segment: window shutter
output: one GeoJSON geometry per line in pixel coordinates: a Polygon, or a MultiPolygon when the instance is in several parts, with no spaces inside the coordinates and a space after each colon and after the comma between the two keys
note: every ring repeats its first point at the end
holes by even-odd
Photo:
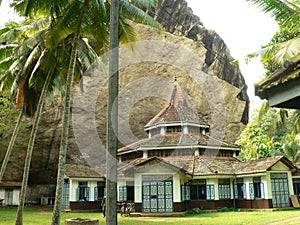
{"type": "Polygon", "coordinates": [[[89,199],[90,187],[85,187],[85,193],[86,201],[89,201],[89,199]]]}
{"type": "Polygon", "coordinates": [[[190,200],[190,186],[186,186],[186,200],[190,200]]]}
{"type": "Polygon", "coordinates": [[[79,195],[80,187],[78,186],[76,190],[76,201],[79,201],[79,195]]]}
{"type": "Polygon", "coordinates": [[[206,185],[206,195],[207,195],[206,199],[209,200],[214,200],[215,198],[214,189],[214,185],[206,185]]]}
{"type": "Polygon", "coordinates": [[[261,198],[264,199],[265,197],[264,187],[264,183],[261,182],[260,184],[261,194],[261,198]]]}
{"type": "Polygon", "coordinates": [[[236,184],[234,184],[234,195],[235,199],[238,199],[239,198],[238,193],[238,185],[236,184]]]}
{"type": "Polygon", "coordinates": [[[249,183],[250,194],[250,198],[253,199],[255,198],[254,193],[254,184],[253,183],[249,183]]]}
{"type": "Polygon", "coordinates": [[[98,197],[98,186],[97,186],[95,187],[94,188],[94,201],[98,201],[99,200],[98,197]]]}
{"type": "Polygon", "coordinates": [[[181,188],[181,200],[184,201],[186,200],[186,188],[185,187],[187,186],[182,185],[181,188]]]}
{"type": "Polygon", "coordinates": [[[125,186],[120,186],[119,189],[119,201],[127,201],[127,187],[125,186]]]}
{"type": "Polygon", "coordinates": [[[247,184],[243,184],[242,188],[243,192],[243,198],[246,199],[247,198],[246,185],[247,184]]]}

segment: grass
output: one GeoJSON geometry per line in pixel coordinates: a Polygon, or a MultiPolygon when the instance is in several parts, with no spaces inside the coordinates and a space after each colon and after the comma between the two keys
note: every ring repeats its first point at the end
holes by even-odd
{"type": "MultiPolygon", "coordinates": [[[[184,224],[193,225],[244,225],[249,224],[254,225],[271,224],[280,221],[282,222],[275,224],[287,224],[291,225],[300,224],[300,209],[296,210],[268,211],[261,211],[219,212],[207,213],[209,212],[204,212],[197,214],[189,214],[184,217],[170,217],[166,218],[162,217],[124,217],[118,216],[118,225],[165,225],[167,224],[174,225],[184,224]]],[[[25,208],[24,217],[24,225],[47,225],[51,224],[51,209],[29,208],[25,208]]],[[[105,222],[102,213],[98,212],[70,212],[62,214],[61,224],[64,224],[64,220],[70,218],[99,218],[99,225],[105,224],[105,222]]],[[[14,225],[17,208],[0,208],[0,225],[14,225]]]]}

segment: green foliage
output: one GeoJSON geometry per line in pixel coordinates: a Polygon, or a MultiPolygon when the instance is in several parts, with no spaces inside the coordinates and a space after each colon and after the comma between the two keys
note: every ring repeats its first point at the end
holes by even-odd
{"type": "Polygon", "coordinates": [[[262,47],[263,48],[270,48],[270,51],[269,51],[263,56],[261,61],[264,67],[267,71],[266,72],[266,76],[270,75],[280,68],[280,64],[275,60],[274,61],[274,57],[279,49],[279,44],[284,43],[285,43],[298,37],[300,37],[300,31],[298,30],[294,31],[288,29],[284,27],[281,27],[279,32],[276,32],[268,44],[262,47]]]}
{"type": "Polygon", "coordinates": [[[256,116],[247,126],[243,131],[238,139],[237,144],[241,145],[241,152],[239,156],[242,159],[247,160],[279,155],[283,155],[290,159],[291,161],[296,162],[300,159],[300,155],[299,151],[300,147],[300,142],[298,138],[299,128],[299,111],[297,110],[276,109],[269,107],[267,102],[265,102],[256,116]]]}
{"type": "MultiPolygon", "coordinates": [[[[18,110],[15,109],[14,105],[7,96],[1,94],[0,99],[0,161],[3,159],[13,131],[15,126],[16,121],[19,113],[18,110]]],[[[28,122],[24,121],[20,128],[20,133],[18,137],[17,138],[15,146],[15,151],[18,151],[22,149],[26,149],[27,144],[29,138],[27,134],[30,125],[28,122]]]]}

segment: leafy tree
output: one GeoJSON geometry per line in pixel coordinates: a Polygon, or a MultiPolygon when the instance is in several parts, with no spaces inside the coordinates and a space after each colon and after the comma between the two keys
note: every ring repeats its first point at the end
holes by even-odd
{"type": "Polygon", "coordinates": [[[237,142],[241,147],[241,152],[239,156],[242,159],[247,160],[279,155],[283,155],[290,159],[291,161],[296,162],[300,160],[299,153],[300,145],[298,132],[299,128],[298,122],[299,116],[298,118],[299,111],[297,110],[276,109],[269,107],[267,102],[264,102],[256,117],[252,120],[242,132],[237,142]]]}
{"type": "MultiPolygon", "coordinates": [[[[7,141],[12,134],[14,130],[14,128],[18,122],[18,117],[20,114],[20,110],[16,109],[14,103],[12,103],[9,97],[9,94],[2,93],[0,96],[0,152],[0,161],[3,160],[2,162],[0,178],[2,179],[5,174],[4,163],[5,158],[7,158],[7,162],[9,159],[9,157],[6,157],[7,152],[7,146],[9,146],[9,141],[7,141]],[[2,170],[3,167],[3,172],[2,170]]],[[[22,135],[19,135],[18,139],[16,140],[14,145],[15,153],[18,154],[19,150],[24,150],[25,151],[27,147],[28,137],[26,134],[27,133],[30,126],[29,122],[23,121],[20,124],[20,130],[22,135]]]]}
{"type": "Polygon", "coordinates": [[[291,127],[287,111],[283,111],[280,113],[275,109],[269,107],[266,101],[261,108],[257,115],[247,126],[242,132],[237,142],[237,143],[241,145],[241,153],[239,157],[246,160],[252,159],[256,159],[265,157],[278,155],[282,155],[284,151],[283,148],[283,141],[285,138],[286,134],[291,127]]]}

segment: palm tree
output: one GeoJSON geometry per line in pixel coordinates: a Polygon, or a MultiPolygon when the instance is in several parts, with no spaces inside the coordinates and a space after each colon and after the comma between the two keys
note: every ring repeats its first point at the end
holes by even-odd
{"type": "MultiPolygon", "coordinates": [[[[134,5],[124,0],[121,4],[123,13],[119,20],[118,16],[114,19],[115,27],[120,30],[120,40],[124,43],[135,41],[136,36],[131,25],[128,24],[126,20],[130,19],[136,22],[142,22],[157,28],[161,29],[161,25],[152,18],[146,14],[140,9],[134,5]],[[118,22],[122,25],[118,26],[118,22]]],[[[83,16],[86,11],[88,15],[99,15],[99,6],[95,8],[95,2],[91,1],[90,6],[87,10],[88,1],[83,7],[78,22],[76,31],[80,32],[81,29],[83,34],[93,42],[96,47],[96,51],[103,54],[107,48],[107,44],[106,40],[108,32],[107,26],[109,17],[104,14],[104,17],[96,17],[100,23],[95,25],[102,25],[104,28],[101,33],[104,36],[99,36],[97,32],[90,31],[90,27],[85,25],[92,21],[89,18],[84,20],[83,16]]],[[[106,188],[113,191],[108,197],[108,206],[107,223],[112,224],[117,223],[116,204],[117,193],[116,188],[116,158],[117,142],[116,131],[117,124],[116,122],[112,128],[111,126],[107,135],[109,140],[108,143],[113,143],[113,146],[109,148],[114,152],[108,161],[114,163],[108,165],[109,169],[106,170],[111,172],[107,179],[109,184],[112,189],[106,188]]],[[[65,161],[68,141],[68,131],[69,125],[68,123],[70,111],[65,107],[64,123],[63,126],[63,135],[61,143],[58,178],[55,201],[57,203],[54,208],[52,221],[52,225],[59,224],[60,220],[61,204],[65,161]]],[[[109,70],[114,72],[113,81],[110,81],[110,91],[115,92],[109,94],[111,99],[110,101],[115,100],[118,93],[118,78],[117,74],[118,68],[118,49],[119,35],[115,29],[113,37],[118,37],[110,45],[114,53],[112,57],[114,62],[110,62],[110,65],[115,65],[109,70]]],[[[111,5],[107,2],[101,6],[105,6],[105,8],[100,8],[100,12],[104,13],[110,9],[111,5]]],[[[71,92],[68,100],[65,100],[65,106],[70,108],[70,102],[66,103],[71,100],[71,92]]],[[[136,1],[136,3],[142,6],[145,5],[145,1],[136,1]]],[[[117,116],[116,112],[114,109],[113,112],[114,116],[117,116]]],[[[112,113],[111,109],[108,109],[108,114],[112,113]]],[[[70,89],[73,83],[69,83],[70,89]]],[[[155,1],[149,1],[148,4],[155,1]]],[[[67,91],[66,98],[67,99],[68,93],[67,91]]],[[[70,69],[68,73],[70,76],[70,69]]]]}
{"type": "MultiPolygon", "coordinates": [[[[72,1],[68,5],[69,1],[49,2],[39,1],[38,4],[32,4],[32,1],[20,1],[15,4],[16,10],[24,10],[25,14],[32,16],[40,10],[44,13],[47,9],[51,9],[51,34],[47,38],[47,46],[50,48],[55,48],[57,44],[73,33],[74,37],[72,44],[72,57],[69,64],[67,88],[72,88],[72,72],[75,68],[75,59],[80,32],[82,29],[82,38],[85,34],[88,39],[91,35],[94,39],[91,39],[97,48],[97,52],[101,52],[105,43],[105,35],[108,31],[104,29],[104,36],[98,35],[93,35],[98,33],[97,32],[91,33],[91,28],[84,25],[92,22],[88,17],[84,17],[84,13],[81,14],[83,17],[77,20],[78,10],[73,10],[77,7],[82,6],[76,1],[72,1]],[[61,20],[57,15],[64,15],[61,20]],[[74,21],[78,22],[79,24],[74,23],[74,21]],[[74,29],[77,31],[74,33],[74,29]]],[[[152,18],[135,5],[136,4],[139,6],[148,5],[156,1],[149,1],[137,0],[132,2],[126,1],[121,2],[123,15],[120,19],[120,28],[121,40],[127,42],[135,41],[135,36],[131,25],[127,22],[128,18],[136,22],[141,22],[158,28],[162,27],[152,18]]],[[[62,140],[61,145],[59,168],[56,197],[56,201],[57,203],[54,209],[53,216],[53,224],[59,223],[60,205],[61,194],[63,175],[64,177],[64,166],[67,147],[69,121],[68,121],[70,110],[68,109],[70,106],[71,92],[69,96],[68,91],[65,97],[65,108],[62,140]]],[[[105,6],[108,10],[110,6],[109,2],[99,1],[90,1],[91,8],[97,15],[103,13],[103,8],[98,5],[105,6]]],[[[100,24],[96,24],[97,26],[101,25],[105,28],[109,24],[107,20],[102,20],[100,24]]],[[[85,1],[81,12],[85,12],[89,1],[85,1]]]]}
{"type": "MultiPolygon", "coordinates": [[[[23,177],[23,181],[19,206],[17,215],[16,224],[22,224],[23,217],[22,219],[29,170],[34,143],[39,121],[43,106],[46,91],[53,91],[53,85],[57,85],[62,92],[64,91],[59,80],[64,80],[61,74],[64,74],[64,66],[69,57],[68,53],[64,52],[63,49],[69,50],[65,47],[68,46],[70,42],[68,37],[63,44],[64,48],[60,46],[56,50],[52,51],[45,47],[45,30],[41,30],[30,37],[26,37],[25,41],[18,45],[16,43],[14,51],[10,52],[4,62],[11,61],[10,66],[4,75],[1,80],[1,86],[8,88],[11,87],[18,89],[18,100],[25,99],[25,106],[31,106],[35,104],[30,101],[33,95],[27,95],[33,90],[35,91],[33,96],[37,95],[37,96],[41,95],[38,105],[38,111],[35,115],[35,118],[28,147],[24,170],[23,177]],[[45,86],[41,91],[40,86],[45,86]],[[49,85],[51,81],[52,85],[50,87],[49,85]],[[11,80],[15,80],[12,84],[11,80]],[[17,84],[21,81],[21,85],[17,84]],[[15,77],[15,79],[10,78],[15,77]]],[[[80,61],[78,68],[75,70],[75,74],[81,74],[82,69],[89,66],[93,62],[98,60],[97,56],[85,41],[81,40],[79,49],[81,50],[80,61]]],[[[9,30],[0,37],[5,39],[9,42],[15,42],[10,37],[18,37],[12,34],[19,33],[14,30],[9,30]]],[[[30,110],[37,107],[25,107],[31,109],[26,112],[33,114],[36,110],[30,110]]],[[[4,68],[6,63],[0,64],[0,68],[4,68]]],[[[13,145],[12,140],[9,149],[10,151],[13,145]]],[[[10,152],[7,151],[7,160],[9,157],[10,152]]],[[[24,32],[19,26],[17,30],[20,30],[24,32]]],[[[49,27],[49,23],[46,23],[46,27],[49,27]]],[[[18,104],[22,104],[19,100],[18,104]]]]}
{"type": "Polygon", "coordinates": [[[107,217],[106,224],[109,225],[117,225],[117,167],[118,131],[118,104],[113,104],[119,100],[117,100],[118,96],[119,78],[119,27],[120,7],[119,0],[112,0],[110,15],[110,45],[109,68],[108,104],[107,115],[107,141],[106,164],[106,169],[107,173],[106,182],[106,205],[107,203],[106,212],[107,217]]]}
{"type": "Polygon", "coordinates": [[[296,138],[296,136],[290,135],[287,139],[286,143],[284,145],[284,153],[286,157],[290,159],[293,163],[295,163],[299,162],[300,158],[300,150],[299,152],[300,147],[300,143],[299,139],[296,138]]]}
{"type": "Polygon", "coordinates": [[[64,102],[64,109],[63,122],[62,127],[63,127],[61,139],[58,169],[57,184],[55,202],[52,219],[52,225],[60,224],[61,205],[62,197],[62,190],[64,178],[65,173],[64,172],[65,163],[68,143],[69,131],[70,114],[71,102],[71,90],[73,86],[74,72],[76,63],[76,59],[78,42],[80,37],[81,29],[85,13],[87,10],[89,4],[89,0],[85,0],[78,20],[76,30],[74,34],[74,38],[72,44],[71,56],[69,66],[67,79],[66,90],[66,94],[64,102]]]}
{"type": "Polygon", "coordinates": [[[295,31],[299,34],[295,37],[282,43],[277,43],[268,46],[253,54],[250,54],[251,57],[260,55],[263,57],[270,58],[281,65],[283,65],[285,61],[290,59],[300,54],[300,35],[299,31],[300,23],[300,2],[297,0],[246,0],[261,8],[265,13],[269,13],[278,23],[281,28],[285,28],[291,32],[295,31]]]}
{"type": "MultiPolygon", "coordinates": [[[[15,43],[20,41],[20,40],[24,41],[29,36],[25,35],[24,24],[10,23],[4,28],[0,32],[1,36],[0,41],[6,43],[1,45],[0,54],[1,56],[0,69],[4,74],[1,78],[0,82],[1,86],[1,92],[5,92],[7,88],[12,88],[12,95],[16,94],[17,98],[16,105],[17,108],[21,108],[16,125],[14,130],[2,164],[0,174],[0,180],[2,180],[8,162],[13,148],[16,137],[18,133],[22,117],[23,117],[24,111],[29,115],[32,113],[30,109],[35,108],[30,104],[34,102],[32,102],[23,106],[24,98],[24,90],[26,87],[25,83],[18,88],[16,84],[20,81],[20,76],[16,76],[14,80],[13,76],[20,70],[19,65],[22,61],[24,64],[24,58],[18,56],[25,54],[24,52],[20,54],[13,54],[19,46],[15,43]],[[19,61],[16,60],[18,57],[19,61]],[[17,92],[15,91],[17,88],[17,92]]],[[[29,103],[28,98],[25,103],[29,103]]],[[[27,27],[27,31],[29,30],[27,27]]]]}
{"type": "Polygon", "coordinates": [[[45,82],[41,94],[38,104],[37,109],[35,116],[28,146],[25,162],[23,175],[21,192],[20,197],[20,201],[17,213],[16,221],[15,225],[22,225],[23,223],[23,211],[25,202],[25,198],[27,186],[29,172],[34,144],[35,138],[37,133],[38,127],[42,112],[45,98],[46,96],[46,92],[50,83],[55,67],[55,64],[52,69],[50,69],[45,82]]]}

